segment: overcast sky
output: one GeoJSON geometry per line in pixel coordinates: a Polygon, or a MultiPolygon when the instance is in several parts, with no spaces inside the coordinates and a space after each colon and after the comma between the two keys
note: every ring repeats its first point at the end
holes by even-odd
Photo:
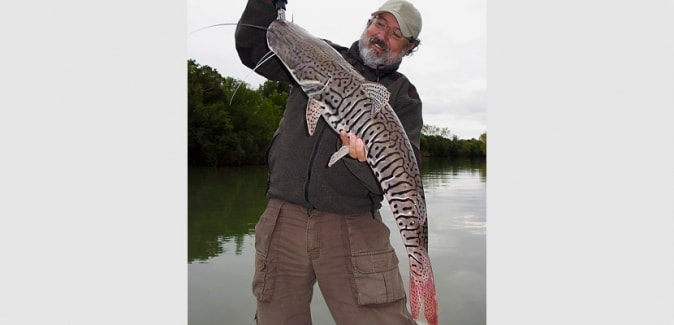
{"type": "MultiPolygon", "coordinates": [[[[422,15],[423,25],[420,37],[422,43],[418,51],[411,56],[404,58],[399,71],[405,74],[417,88],[423,102],[423,123],[449,129],[451,134],[463,139],[478,138],[480,134],[487,131],[486,124],[486,0],[456,0],[439,5],[429,0],[412,0],[422,15]]],[[[316,37],[324,38],[345,46],[350,46],[361,34],[370,15],[382,4],[385,0],[344,0],[333,2],[318,2],[310,0],[289,0],[286,17],[305,28],[316,37]]],[[[240,63],[234,48],[234,26],[219,26],[188,34],[188,58],[195,59],[199,64],[211,66],[223,75],[243,80],[255,88],[265,80],[240,63]]],[[[247,0],[188,0],[188,33],[209,25],[238,22],[247,0]]]]}

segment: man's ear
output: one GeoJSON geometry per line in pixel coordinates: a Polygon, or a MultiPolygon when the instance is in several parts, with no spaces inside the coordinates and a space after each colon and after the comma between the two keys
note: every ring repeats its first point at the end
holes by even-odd
{"type": "Polygon", "coordinates": [[[405,56],[406,55],[410,55],[415,51],[416,51],[421,42],[420,39],[416,38],[411,38],[413,39],[408,39],[409,41],[407,45],[406,52],[405,56]]]}
{"type": "Polygon", "coordinates": [[[413,53],[419,44],[419,42],[418,40],[414,40],[414,41],[409,42],[408,46],[407,44],[406,55],[409,55],[413,53]]]}

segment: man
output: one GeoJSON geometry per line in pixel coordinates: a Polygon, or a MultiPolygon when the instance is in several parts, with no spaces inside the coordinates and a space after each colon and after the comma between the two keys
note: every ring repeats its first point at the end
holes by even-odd
{"type": "MultiPolygon", "coordinates": [[[[255,227],[255,244],[256,250],[253,292],[257,299],[257,324],[311,324],[310,302],[312,298],[314,283],[318,284],[332,316],[337,324],[351,325],[358,324],[416,324],[407,309],[405,289],[398,267],[398,260],[389,240],[390,231],[382,221],[379,212],[383,195],[380,185],[367,164],[362,140],[344,133],[337,136],[321,118],[313,135],[309,136],[306,127],[307,96],[295,85],[291,90],[284,114],[266,155],[269,172],[267,196],[271,199],[255,227]],[[331,167],[327,167],[330,156],[344,144],[349,145],[349,155],[331,167]]],[[[422,122],[421,101],[415,88],[406,77],[397,71],[403,57],[417,49],[422,22],[418,10],[406,0],[389,0],[371,15],[360,38],[348,48],[328,42],[359,72],[368,80],[381,83],[391,92],[390,103],[405,129],[420,165],[419,145],[422,122]]],[[[241,61],[253,69],[268,51],[265,31],[241,25],[236,30],[236,47],[241,61]]],[[[249,0],[239,23],[267,27],[277,16],[277,7],[283,7],[285,0],[249,0]]],[[[273,58],[254,70],[270,80],[294,82],[277,58],[273,58]]]]}

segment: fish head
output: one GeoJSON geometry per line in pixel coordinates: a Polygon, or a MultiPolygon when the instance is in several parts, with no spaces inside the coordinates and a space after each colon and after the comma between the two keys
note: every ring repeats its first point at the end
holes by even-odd
{"type": "Polygon", "coordinates": [[[325,41],[313,36],[303,28],[289,21],[283,20],[275,20],[268,27],[266,36],[269,49],[278,57],[297,83],[310,97],[325,90],[333,77],[347,68],[351,68],[337,51],[325,41]]]}

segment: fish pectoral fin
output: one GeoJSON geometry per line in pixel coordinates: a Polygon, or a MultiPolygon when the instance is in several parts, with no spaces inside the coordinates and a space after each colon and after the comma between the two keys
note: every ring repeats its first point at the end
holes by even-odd
{"type": "Polygon", "coordinates": [[[321,83],[320,81],[316,80],[305,80],[299,83],[302,89],[307,95],[309,98],[314,97],[319,94],[323,92],[328,86],[330,83],[330,79],[327,79],[325,83],[321,83]]]}
{"type": "Polygon", "coordinates": [[[337,151],[332,155],[329,162],[328,163],[328,167],[330,167],[336,163],[337,161],[346,156],[349,152],[349,146],[345,145],[344,145],[337,151]]]}
{"type": "Polygon", "coordinates": [[[320,119],[325,109],[323,105],[317,99],[310,98],[307,103],[306,116],[307,126],[309,135],[313,135],[314,132],[319,119],[320,119]]]}
{"type": "Polygon", "coordinates": [[[387,105],[390,97],[390,93],[387,88],[383,85],[375,82],[363,82],[362,86],[365,92],[372,102],[372,114],[374,114],[387,105]]]}

